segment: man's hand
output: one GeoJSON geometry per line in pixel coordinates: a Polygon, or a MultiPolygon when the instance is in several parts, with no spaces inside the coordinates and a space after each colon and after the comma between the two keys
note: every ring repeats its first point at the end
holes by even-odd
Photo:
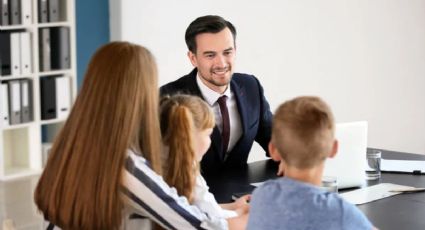
{"type": "Polygon", "coordinates": [[[250,208],[249,202],[251,198],[251,197],[250,193],[239,198],[235,201],[231,203],[221,204],[220,205],[222,208],[235,211],[238,215],[239,216],[246,214],[249,212],[249,206],[250,208]]]}

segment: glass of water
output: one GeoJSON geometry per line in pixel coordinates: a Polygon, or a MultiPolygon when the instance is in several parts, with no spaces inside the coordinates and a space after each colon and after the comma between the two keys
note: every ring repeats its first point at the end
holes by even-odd
{"type": "Polygon", "coordinates": [[[322,177],[321,188],[324,189],[324,190],[329,192],[333,192],[337,193],[338,191],[337,181],[337,177],[333,176],[324,176],[322,177]]]}
{"type": "Polygon", "coordinates": [[[380,166],[381,164],[381,152],[380,150],[372,149],[368,149],[366,155],[367,160],[366,171],[366,179],[371,180],[376,180],[380,178],[381,174],[380,166]]]}

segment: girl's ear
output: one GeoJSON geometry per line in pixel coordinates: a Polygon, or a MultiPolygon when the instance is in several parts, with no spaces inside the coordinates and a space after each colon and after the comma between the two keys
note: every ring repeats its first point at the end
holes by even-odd
{"type": "Polygon", "coordinates": [[[281,161],[282,159],[280,154],[278,150],[274,144],[273,144],[271,140],[268,145],[269,153],[271,157],[274,161],[281,161]]]}

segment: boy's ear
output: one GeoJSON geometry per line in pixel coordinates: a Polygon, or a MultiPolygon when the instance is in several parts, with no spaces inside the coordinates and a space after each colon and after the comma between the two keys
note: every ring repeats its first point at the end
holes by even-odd
{"type": "Polygon", "coordinates": [[[336,155],[338,151],[338,140],[335,139],[333,143],[331,151],[329,155],[329,158],[334,158],[336,155]]]}
{"type": "Polygon", "coordinates": [[[270,141],[268,146],[269,152],[269,153],[271,157],[274,161],[281,161],[282,157],[281,159],[280,153],[279,153],[277,148],[276,147],[272,142],[273,141],[270,141]]]}

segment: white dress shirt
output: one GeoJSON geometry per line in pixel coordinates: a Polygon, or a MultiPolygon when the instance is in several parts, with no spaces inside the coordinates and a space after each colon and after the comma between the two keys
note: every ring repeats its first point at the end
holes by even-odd
{"type": "Polygon", "coordinates": [[[199,74],[198,72],[197,79],[197,83],[202,95],[205,100],[212,108],[214,112],[215,116],[216,124],[221,133],[222,131],[222,119],[219,105],[217,101],[220,96],[226,95],[227,97],[226,103],[228,110],[229,114],[230,128],[230,135],[228,147],[227,152],[231,151],[237,142],[240,138],[242,134],[242,128],[239,111],[238,112],[237,102],[233,92],[231,91],[231,87],[227,87],[227,88],[223,94],[218,93],[215,91],[209,88],[204,84],[200,78],[199,74]]]}

